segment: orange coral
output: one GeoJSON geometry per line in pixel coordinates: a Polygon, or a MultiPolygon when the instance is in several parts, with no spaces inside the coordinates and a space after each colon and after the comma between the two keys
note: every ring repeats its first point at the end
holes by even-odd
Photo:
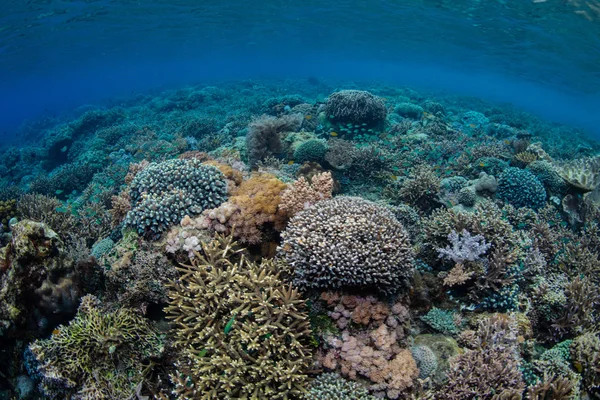
{"type": "Polygon", "coordinates": [[[328,199],[332,197],[333,180],[330,172],[323,172],[313,176],[310,180],[310,185],[304,177],[301,177],[284,191],[281,197],[280,209],[284,212],[291,216],[296,214],[307,206],[315,203],[319,201],[328,199]]]}
{"type": "Polygon", "coordinates": [[[230,200],[214,210],[207,210],[203,214],[206,218],[206,226],[226,234],[235,226],[234,235],[243,243],[255,244],[261,242],[265,224],[272,224],[275,230],[279,231],[283,229],[287,220],[286,214],[278,209],[281,199],[281,194],[286,187],[286,184],[278,180],[274,175],[262,173],[256,173],[249,179],[242,182],[238,187],[232,188],[230,200]]]}

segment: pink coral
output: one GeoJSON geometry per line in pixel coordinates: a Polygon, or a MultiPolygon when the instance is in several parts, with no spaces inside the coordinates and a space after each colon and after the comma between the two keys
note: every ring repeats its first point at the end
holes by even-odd
{"type": "Polygon", "coordinates": [[[313,204],[319,201],[328,199],[332,197],[333,180],[330,172],[323,172],[311,177],[310,185],[304,177],[300,177],[297,181],[292,184],[282,193],[281,198],[280,209],[286,213],[291,217],[308,206],[313,204]]]}

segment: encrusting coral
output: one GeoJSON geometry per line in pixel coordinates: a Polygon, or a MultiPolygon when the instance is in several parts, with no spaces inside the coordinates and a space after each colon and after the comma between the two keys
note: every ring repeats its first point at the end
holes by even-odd
{"type": "Polygon", "coordinates": [[[307,373],[312,361],[310,344],[311,332],[304,301],[293,287],[284,283],[278,276],[284,267],[280,263],[270,260],[259,264],[248,261],[230,237],[217,236],[211,243],[204,244],[202,253],[192,260],[191,265],[182,265],[179,269],[182,274],[178,280],[172,283],[169,295],[171,301],[166,310],[169,318],[173,320],[175,342],[182,351],[183,357],[177,364],[177,372],[172,378],[178,399],[215,399],[234,398],[257,399],[292,399],[302,395],[309,380],[307,373]]]}
{"type": "Polygon", "coordinates": [[[407,233],[389,209],[358,197],[348,197],[340,196],[333,199],[318,202],[313,206],[298,213],[291,219],[286,230],[282,234],[283,241],[277,253],[295,269],[295,284],[304,289],[360,289],[386,293],[398,292],[412,274],[412,250],[407,233]]]}

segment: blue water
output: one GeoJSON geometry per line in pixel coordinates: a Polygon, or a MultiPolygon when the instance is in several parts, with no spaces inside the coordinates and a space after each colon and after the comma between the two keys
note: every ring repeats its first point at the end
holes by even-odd
{"type": "Polygon", "coordinates": [[[140,92],[176,87],[192,83],[255,77],[302,78],[313,76],[323,79],[378,81],[477,96],[490,101],[507,102],[551,120],[584,127],[600,138],[600,9],[594,1],[578,6],[574,2],[553,0],[536,3],[528,0],[512,1],[377,1],[365,0],[322,2],[313,0],[293,1],[96,0],[74,1],[45,0],[15,1],[2,0],[0,10],[0,131],[3,143],[12,141],[19,126],[27,119],[59,115],[87,104],[109,104],[140,92]]]}

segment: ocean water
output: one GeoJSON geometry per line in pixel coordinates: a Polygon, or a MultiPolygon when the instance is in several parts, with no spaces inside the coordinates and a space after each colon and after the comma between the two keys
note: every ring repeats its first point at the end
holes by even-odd
{"type": "Polygon", "coordinates": [[[153,89],[171,88],[190,83],[253,77],[303,78],[313,76],[324,78],[374,80],[443,90],[511,103],[551,119],[583,126],[599,135],[597,115],[600,107],[600,27],[597,3],[593,2],[555,0],[541,1],[337,1],[332,3],[309,0],[301,3],[289,1],[204,1],[200,4],[192,0],[122,1],[34,1],[3,1],[0,17],[0,50],[1,130],[6,141],[24,119],[66,112],[84,104],[92,104],[153,89]]]}
{"type": "Polygon", "coordinates": [[[0,0],[0,400],[181,400],[500,400],[599,400],[600,396],[600,0],[342,0],[338,1],[90,0],[0,0]]]}

